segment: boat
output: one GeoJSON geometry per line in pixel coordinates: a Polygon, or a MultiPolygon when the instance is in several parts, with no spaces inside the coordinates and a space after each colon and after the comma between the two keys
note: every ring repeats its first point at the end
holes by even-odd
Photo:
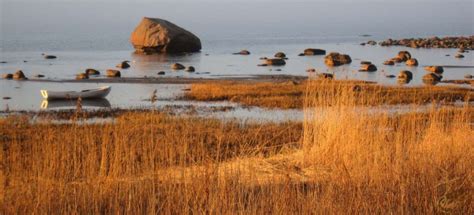
{"type": "Polygon", "coordinates": [[[83,99],[95,99],[104,98],[109,94],[111,90],[111,86],[105,86],[98,88],[94,89],[90,89],[79,91],[57,91],[41,90],[41,94],[44,99],[49,100],[56,100],[69,99],[71,100],[80,98],[83,99]]]}

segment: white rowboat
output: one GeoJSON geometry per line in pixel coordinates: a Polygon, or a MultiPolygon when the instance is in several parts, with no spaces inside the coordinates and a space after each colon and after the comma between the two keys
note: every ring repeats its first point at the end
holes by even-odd
{"type": "Polygon", "coordinates": [[[94,99],[103,98],[107,96],[111,90],[111,86],[105,86],[100,88],[77,91],[57,91],[41,90],[41,94],[44,99],[48,100],[73,99],[78,99],[79,97],[82,99],[94,99]]]}

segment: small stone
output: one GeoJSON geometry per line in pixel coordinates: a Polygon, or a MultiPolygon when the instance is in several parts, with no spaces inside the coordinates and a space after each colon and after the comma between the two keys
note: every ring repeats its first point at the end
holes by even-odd
{"type": "Polygon", "coordinates": [[[464,78],[467,79],[473,79],[473,75],[467,74],[469,75],[465,75],[464,78]]]}
{"type": "Polygon", "coordinates": [[[19,70],[14,73],[16,74],[13,74],[13,79],[18,80],[25,80],[27,79],[23,72],[21,71],[23,70],[19,70]]]}
{"type": "Polygon", "coordinates": [[[195,68],[192,66],[190,66],[186,68],[185,71],[188,72],[195,72],[195,68]]]}
{"type": "Polygon", "coordinates": [[[41,74],[38,74],[34,76],[37,78],[44,78],[45,76],[41,74]]]}
{"type": "Polygon", "coordinates": [[[160,75],[165,75],[165,72],[163,71],[161,71],[156,74],[160,75]]]}
{"type": "Polygon", "coordinates": [[[2,98],[5,100],[8,100],[12,98],[10,97],[6,96],[2,98]]]}
{"type": "Polygon", "coordinates": [[[44,58],[47,59],[56,59],[57,57],[53,55],[45,55],[44,58]]]}
{"type": "Polygon", "coordinates": [[[183,65],[178,63],[175,63],[171,65],[171,69],[176,70],[181,70],[185,69],[185,65],[184,67],[183,65]]]}
{"type": "Polygon", "coordinates": [[[3,74],[2,77],[4,79],[13,79],[13,74],[9,74],[11,73],[7,74],[3,74]]]}
{"type": "Polygon", "coordinates": [[[454,56],[456,57],[454,58],[464,58],[464,55],[460,54],[458,54],[454,56]]]}
{"type": "Polygon", "coordinates": [[[89,68],[85,70],[85,73],[89,75],[100,75],[100,72],[98,70],[90,68],[89,68]]]}
{"type": "Polygon", "coordinates": [[[87,73],[80,73],[76,75],[76,80],[80,80],[89,79],[89,77],[87,73]]]}
{"type": "Polygon", "coordinates": [[[247,50],[241,50],[240,52],[234,53],[232,54],[237,55],[250,55],[251,53],[247,50]]]}
{"type": "Polygon", "coordinates": [[[116,78],[121,77],[121,72],[117,70],[109,69],[107,70],[106,71],[106,76],[108,77],[112,77],[116,78]]]}
{"type": "Polygon", "coordinates": [[[129,61],[124,61],[115,66],[118,68],[125,69],[130,68],[130,66],[129,61]]]}

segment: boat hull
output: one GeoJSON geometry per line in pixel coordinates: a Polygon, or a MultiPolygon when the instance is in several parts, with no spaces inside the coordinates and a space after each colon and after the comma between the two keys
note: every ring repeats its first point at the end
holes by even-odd
{"type": "Polygon", "coordinates": [[[41,94],[44,99],[49,100],[74,100],[79,98],[84,99],[97,99],[104,98],[109,94],[111,90],[111,86],[105,86],[107,87],[102,87],[95,89],[86,90],[80,91],[55,91],[41,90],[41,94]]]}

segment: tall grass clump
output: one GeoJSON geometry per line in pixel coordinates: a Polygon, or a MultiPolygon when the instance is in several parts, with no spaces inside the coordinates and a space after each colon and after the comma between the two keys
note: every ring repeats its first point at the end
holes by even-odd
{"type": "Polygon", "coordinates": [[[331,205],[330,210],[334,212],[361,213],[429,214],[436,213],[470,214],[474,212],[473,196],[474,160],[474,152],[473,107],[467,102],[462,107],[442,106],[436,103],[429,105],[414,104],[407,106],[406,112],[380,111],[369,105],[388,99],[364,92],[364,85],[341,85],[328,81],[324,91],[314,89],[318,83],[309,83],[305,102],[304,139],[303,146],[305,165],[322,174],[317,180],[321,183],[324,191],[319,201],[324,205],[331,205]]]}

